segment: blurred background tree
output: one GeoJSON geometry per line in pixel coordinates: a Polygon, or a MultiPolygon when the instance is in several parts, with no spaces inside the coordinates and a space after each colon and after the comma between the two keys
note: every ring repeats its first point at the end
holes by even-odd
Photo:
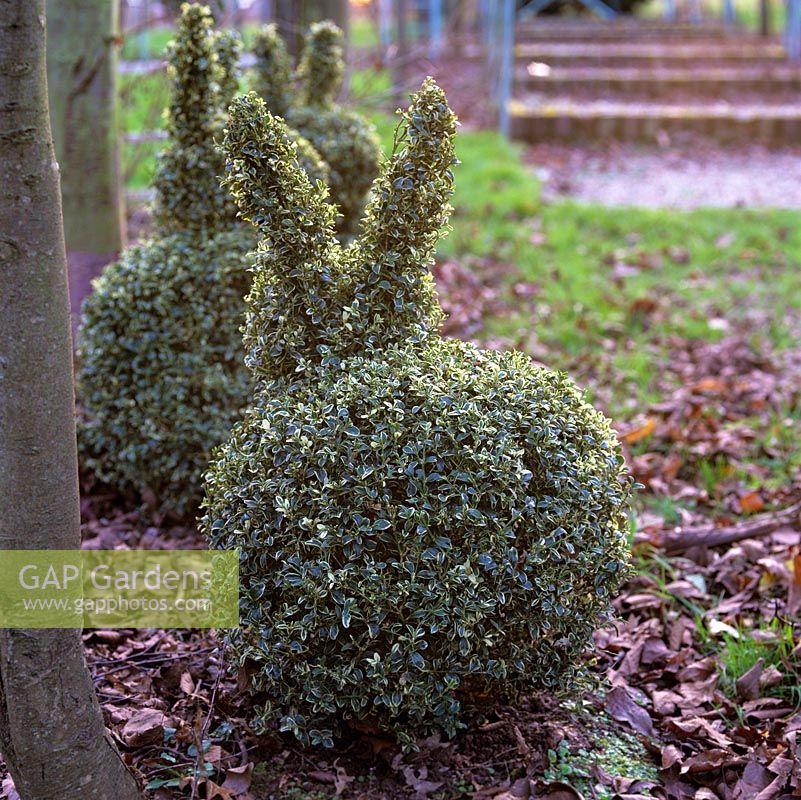
{"type": "MultiPolygon", "coordinates": [[[[180,12],[181,6],[187,0],[162,0],[162,5],[171,13],[176,15],[180,12]]],[[[226,0],[209,0],[206,4],[215,12],[220,12],[224,11],[226,5],[231,5],[231,2],[226,3],[226,0]]]]}
{"type": "Polygon", "coordinates": [[[303,37],[307,28],[311,23],[324,20],[331,20],[345,32],[346,48],[349,35],[349,11],[348,0],[274,0],[274,16],[280,32],[287,44],[287,48],[292,55],[297,57],[302,49],[303,37]]]}
{"type": "Polygon", "coordinates": [[[71,302],[73,313],[90,289],[91,279],[98,275],[104,265],[114,259],[125,244],[125,216],[121,180],[117,96],[117,55],[120,44],[118,0],[47,0],[47,64],[51,121],[57,160],[60,166],[66,240],[70,273],[71,302]]]}

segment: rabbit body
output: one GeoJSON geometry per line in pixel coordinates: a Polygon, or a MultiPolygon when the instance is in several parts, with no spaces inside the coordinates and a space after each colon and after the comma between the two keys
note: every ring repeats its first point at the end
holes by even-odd
{"type": "Polygon", "coordinates": [[[535,366],[524,354],[483,351],[467,343],[443,340],[436,332],[442,317],[429,271],[438,237],[449,216],[456,121],[439,87],[428,78],[404,114],[392,155],[373,187],[358,239],[345,248],[335,238],[334,212],[321,185],[311,185],[298,167],[284,126],[254,94],[234,102],[225,141],[228,184],[243,216],[261,231],[244,337],[246,361],[257,385],[250,407],[219,451],[207,475],[204,527],[213,548],[240,549],[241,627],[230,632],[232,654],[249,676],[257,703],[256,724],[277,724],[307,743],[329,745],[349,718],[391,730],[405,747],[436,729],[451,735],[464,723],[465,710],[487,696],[499,699],[537,688],[563,686],[579,673],[581,656],[628,567],[625,508],[629,487],[617,441],[608,421],[589,405],[567,377],[535,366]]]}

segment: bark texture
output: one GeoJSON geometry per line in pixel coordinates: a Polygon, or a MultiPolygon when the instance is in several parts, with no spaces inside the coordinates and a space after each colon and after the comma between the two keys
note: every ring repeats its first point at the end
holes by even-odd
{"type": "MultiPolygon", "coordinates": [[[[79,547],[79,503],[67,279],[58,174],[49,124],[45,64],[45,0],[0,0],[0,549],[73,549],[79,547]]],[[[135,800],[141,794],[107,733],[85,663],[79,630],[0,630],[0,748],[22,800],[135,800]]]]}
{"type": "Polygon", "coordinates": [[[118,44],[118,0],[47,0],[47,57],[52,129],[56,154],[61,170],[64,223],[69,262],[71,299],[74,312],[90,288],[90,283],[106,263],[115,259],[125,242],[124,204],[122,199],[117,108],[116,68],[118,44]]]}

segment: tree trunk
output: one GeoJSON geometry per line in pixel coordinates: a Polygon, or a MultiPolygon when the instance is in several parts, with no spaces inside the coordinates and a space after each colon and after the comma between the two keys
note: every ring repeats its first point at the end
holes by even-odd
{"type": "Polygon", "coordinates": [[[770,0],[759,0],[759,31],[762,36],[769,36],[771,32],[770,0]]]}
{"type": "Polygon", "coordinates": [[[315,21],[330,20],[340,27],[347,36],[349,25],[349,3],[345,0],[309,0],[306,4],[306,22],[310,23],[315,21]]]}
{"type": "Polygon", "coordinates": [[[274,5],[275,19],[279,33],[286,43],[287,49],[293,59],[297,59],[302,49],[302,25],[303,15],[302,15],[304,0],[275,0],[274,5]]]}
{"type": "Polygon", "coordinates": [[[56,154],[61,170],[64,224],[68,255],[72,310],[77,312],[81,299],[90,291],[90,283],[106,263],[115,259],[125,242],[125,226],[120,174],[116,74],[118,39],[118,0],[47,0],[47,57],[52,127],[56,154]]]}
{"type": "MultiPolygon", "coordinates": [[[[0,5],[0,241],[0,549],[76,549],[79,545],[79,503],[67,279],[58,174],[49,126],[45,61],[44,0],[4,0],[0,5]]],[[[0,748],[22,800],[77,798],[85,800],[138,800],[140,793],[105,729],[84,658],[79,630],[0,630],[0,748]]]]}
{"type": "Polygon", "coordinates": [[[406,74],[409,57],[407,33],[407,0],[394,0],[396,49],[395,56],[395,67],[393,71],[393,87],[396,107],[405,108],[408,103],[406,80],[406,74]]]}

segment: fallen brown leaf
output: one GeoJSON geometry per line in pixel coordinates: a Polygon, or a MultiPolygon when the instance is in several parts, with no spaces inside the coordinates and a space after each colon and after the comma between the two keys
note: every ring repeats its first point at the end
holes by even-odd
{"type": "Polygon", "coordinates": [[[152,708],[143,708],[132,716],[125,724],[122,730],[122,738],[126,745],[133,747],[141,747],[151,744],[160,744],[164,737],[165,717],[163,712],[152,708]]]}
{"type": "Polygon", "coordinates": [[[226,771],[226,776],[221,788],[228,790],[235,796],[244,793],[250,788],[254,766],[252,761],[239,767],[228,768],[226,771]]]}
{"type": "Polygon", "coordinates": [[[737,680],[735,685],[738,698],[742,701],[758,699],[760,692],[760,685],[764,667],[763,659],[759,658],[752,668],[745,673],[737,680]]]}
{"type": "Polygon", "coordinates": [[[619,722],[625,722],[636,731],[650,737],[654,737],[655,733],[652,721],[646,709],[636,703],[627,690],[619,686],[609,691],[606,698],[606,708],[612,718],[619,722]]]}
{"type": "Polygon", "coordinates": [[[656,427],[656,420],[652,418],[648,418],[642,425],[622,435],[621,438],[626,444],[632,444],[647,438],[652,435],[656,427]]]}

